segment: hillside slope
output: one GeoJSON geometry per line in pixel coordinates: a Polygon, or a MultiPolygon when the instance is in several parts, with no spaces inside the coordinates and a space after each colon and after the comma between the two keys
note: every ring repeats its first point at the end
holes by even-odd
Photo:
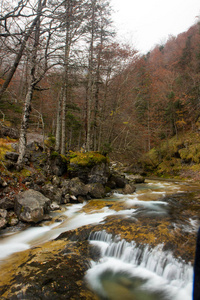
{"type": "Polygon", "coordinates": [[[187,179],[200,180],[200,132],[188,132],[178,137],[174,137],[164,142],[158,147],[152,149],[146,154],[145,154],[141,160],[142,165],[145,171],[149,175],[154,175],[164,177],[171,177],[183,179],[187,179]]]}

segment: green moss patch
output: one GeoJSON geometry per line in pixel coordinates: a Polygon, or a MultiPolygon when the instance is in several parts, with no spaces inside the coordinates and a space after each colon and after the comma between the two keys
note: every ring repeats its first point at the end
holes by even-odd
{"type": "Polygon", "coordinates": [[[107,163],[108,162],[108,158],[97,152],[87,152],[83,153],[79,152],[71,152],[69,157],[70,163],[70,164],[77,165],[81,167],[91,167],[97,164],[103,163],[107,163]]]}
{"type": "Polygon", "coordinates": [[[200,136],[198,132],[188,132],[178,138],[174,137],[166,141],[157,147],[152,149],[146,154],[144,156],[141,161],[145,170],[150,174],[167,177],[171,176],[175,177],[179,176],[183,177],[187,174],[189,174],[189,169],[193,171],[191,174],[194,174],[194,172],[199,172],[200,166],[200,136]],[[184,176],[181,175],[185,174],[184,176]]]}

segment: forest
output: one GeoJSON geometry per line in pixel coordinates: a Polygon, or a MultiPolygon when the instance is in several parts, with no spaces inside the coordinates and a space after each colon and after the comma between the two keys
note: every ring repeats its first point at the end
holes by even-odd
{"type": "Polygon", "coordinates": [[[104,154],[109,154],[113,159],[125,161],[132,163],[137,160],[145,153],[172,137],[177,137],[186,132],[193,132],[198,133],[200,129],[200,22],[195,22],[187,31],[176,36],[170,36],[165,44],[158,45],[145,55],[141,55],[137,50],[130,45],[121,43],[117,39],[112,20],[112,8],[110,2],[106,0],[21,0],[13,3],[2,2],[0,20],[0,127],[13,127],[18,129],[20,133],[19,145],[20,149],[19,164],[23,159],[26,146],[26,138],[27,132],[36,132],[50,138],[56,151],[64,155],[69,151],[98,151],[104,154]]]}

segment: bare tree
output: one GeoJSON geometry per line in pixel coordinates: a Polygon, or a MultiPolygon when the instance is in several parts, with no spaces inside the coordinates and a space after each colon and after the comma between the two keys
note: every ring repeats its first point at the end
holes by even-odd
{"type": "Polygon", "coordinates": [[[2,26],[2,21],[4,24],[4,29],[6,33],[0,33],[0,36],[6,37],[9,36],[14,36],[18,35],[22,36],[22,37],[20,41],[20,47],[16,54],[13,64],[8,73],[0,91],[0,99],[7,88],[12,79],[13,76],[19,64],[23,54],[26,44],[32,33],[34,29],[40,20],[43,8],[46,6],[46,0],[42,0],[44,1],[40,4],[40,11],[38,11],[36,16],[28,28],[28,30],[24,32],[14,33],[9,31],[7,24],[8,19],[13,18],[17,18],[21,16],[23,8],[27,6],[26,5],[28,1],[23,1],[23,0],[18,3],[17,7],[14,8],[12,12],[8,13],[4,16],[0,16],[1,28],[2,26]]]}
{"type": "Polygon", "coordinates": [[[25,153],[26,147],[26,138],[28,125],[31,109],[31,104],[33,93],[36,88],[36,86],[41,80],[48,69],[48,54],[51,36],[52,35],[51,28],[51,22],[49,25],[49,31],[41,31],[41,12],[43,8],[43,3],[39,0],[38,5],[37,11],[38,17],[34,31],[33,42],[30,59],[30,77],[28,85],[26,97],[24,105],[24,109],[22,119],[20,132],[19,147],[19,153],[18,162],[19,166],[23,161],[25,153]],[[43,44],[44,50],[41,54],[40,51],[41,41],[42,33],[46,32],[45,40],[45,44],[43,44]]]}

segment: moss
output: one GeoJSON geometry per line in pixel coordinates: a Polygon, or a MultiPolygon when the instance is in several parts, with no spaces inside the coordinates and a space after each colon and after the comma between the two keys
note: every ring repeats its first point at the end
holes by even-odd
{"type": "Polygon", "coordinates": [[[146,154],[144,156],[141,160],[142,165],[145,170],[149,175],[153,174],[159,176],[180,176],[183,171],[187,170],[188,175],[188,168],[193,169],[193,165],[200,164],[200,143],[199,134],[196,132],[188,132],[182,135],[177,139],[177,137],[174,137],[164,142],[157,147],[152,149],[146,154]]]}
{"type": "Polygon", "coordinates": [[[0,160],[3,161],[4,159],[5,153],[8,151],[13,151],[12,147],[10,143],[10,139],[6,138],[0,138],[0,160]]]}
{"type": "Polygon", "coordinates": [[[32,172],[25,168],[20,171],[20,175],[24,177],[28,177],[32,175],[32,172]]]}
{"type": "Polygon", "coordinates": [[[54,147],[55,145],[55,137],[52,135],[51,135],[44,141],[45,145],[45,146],[50,147],[54,147]]]}
{"type": "Polygon", "coordinates": [[[108,162],[108,161],[107,157],[106,157],[101,154],[97,152],[88,152],[84,153],[78,152],[71,152],[69,157],[70,163],[70,164],[74,164],[79,166],[82,167],[91,167],[97,164],[104,163],[108,162]]]}
{"type": "Polygon", "coordinates": [[[53,151],[50,156],[51,158],[55,158],[59,156],[59,153],[55,151],[53,151]]]}

